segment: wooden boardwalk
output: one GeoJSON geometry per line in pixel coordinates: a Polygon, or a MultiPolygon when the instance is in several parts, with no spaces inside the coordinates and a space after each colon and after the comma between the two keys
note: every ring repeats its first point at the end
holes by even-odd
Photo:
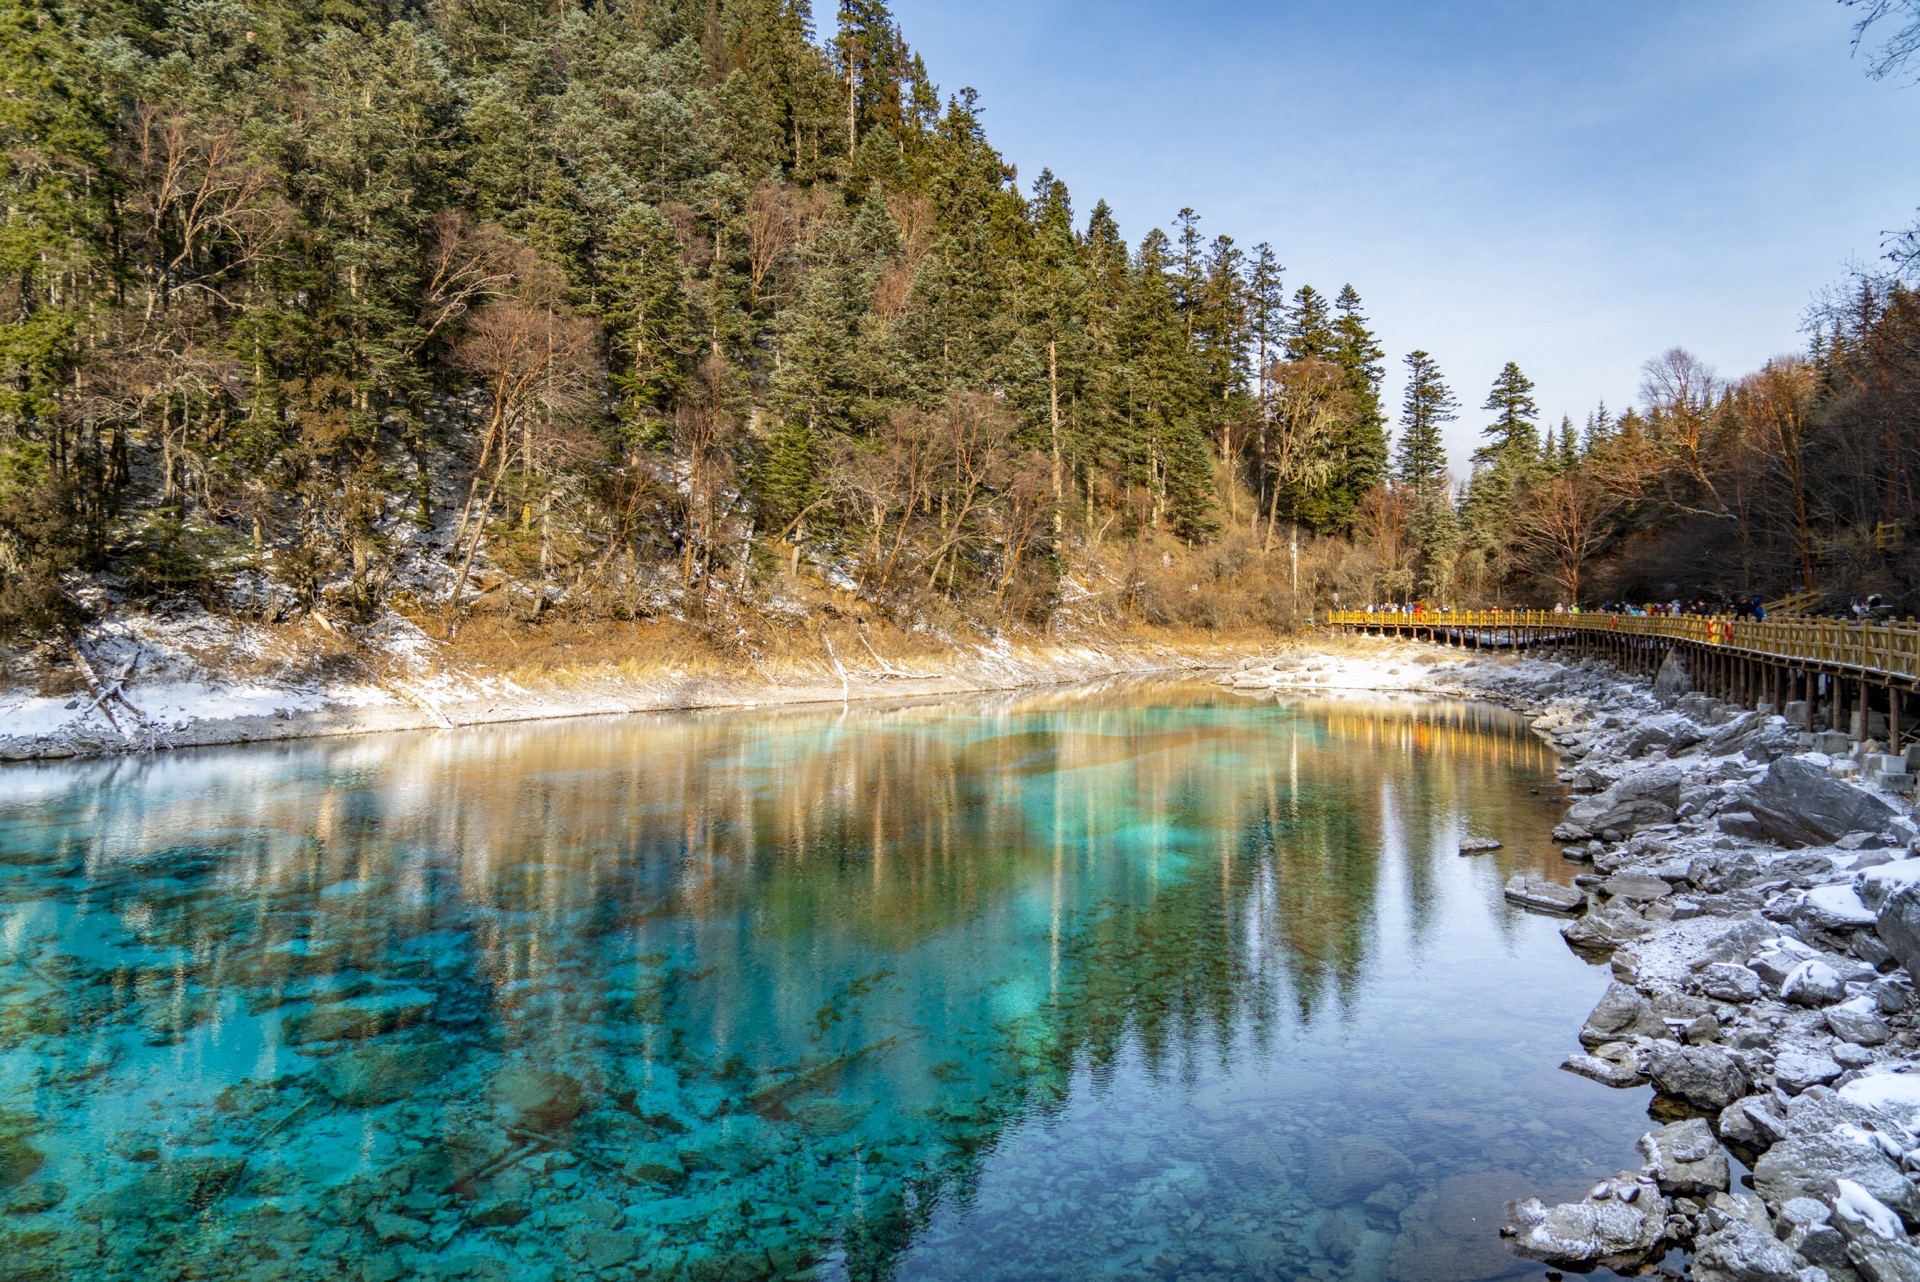
{"type": "Polygon", "coordinates": [[[1627,669],[1652,675],[1672,655],[1697,688],[1727,701],[1788,714],[1812,731],[1822,721],[1858,741],[1881,740],[1889,753],[1900,751],[1904,729],[1915,725],[1912,702],[1920,687],[1920,626],[1911,621],[1884,624],[1801,618],[1758,621],[1706,616],[1653,616],[1529,611],[1335,612],[1326,617],[1328,626],[1348,632],[1403,636],[1468,648],[1548,649],[1607,658],[1627,669]]]}

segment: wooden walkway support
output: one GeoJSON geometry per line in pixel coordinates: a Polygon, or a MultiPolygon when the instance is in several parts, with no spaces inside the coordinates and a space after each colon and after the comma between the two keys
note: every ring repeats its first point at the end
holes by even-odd
{"type": "Polygon", "coordinates": [[[1626,670],[1653,676],[1672,653],[1685,669],[1694,688],[1729,702],[1788,715],[1806,730],[1826,729],[1847,734],[1856,743],[1879,740],[1890,754],[1899,752],[1916,725],[1915,695],[1920,692],[1920,624],[1797,618],[1761,621],[1699,616],[1644,616],[1526,611],[1398,612],[1333,611],[1327,625],[1343,631],[1407,637],[1467,648],[1526,650],[1540,648],[1608,659],[1626,670]]]}

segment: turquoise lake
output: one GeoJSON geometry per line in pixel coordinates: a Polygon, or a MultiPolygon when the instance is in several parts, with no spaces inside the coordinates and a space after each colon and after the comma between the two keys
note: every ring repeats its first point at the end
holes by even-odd
{"type": "Polygon", "coordinates": [[[1556,816],[1553,757],[1510,713],[1460,702],[1259,699],[1195,682],[1159,682],[863,707],[668,715],[319,741],[0,769],[0,1277],[11,1279],[881,1279],[1294,1279],[1438,1282],[1540,1276],[1496,1236],[1506,1199],[1568,1196],[1637,1160],[1648,1093],[1610,1091],[1556,1069],[1608,976],[1568,952],[1553,921],[1506,905],[1500,887],[1515,870],[1571,876],[1548,835],[1556,816]],[[1456,854],[1467,834],[1506,843],[1489,856],[1456,854]]]}

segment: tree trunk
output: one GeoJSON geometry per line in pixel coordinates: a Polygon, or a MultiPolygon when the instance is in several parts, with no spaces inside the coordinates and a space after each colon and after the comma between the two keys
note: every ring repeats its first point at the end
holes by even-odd
{"type": "Polygon", "coordinates": [[[1057,340],[1050,339],[1048,345],[1051,445],[1051,489],[1054,506],[1052,517],[1052,528],[1056,539],[1061,535],[1063,526],[1063,492],[1061,422],[1058,389],[1057,364],[1057,340]]]}

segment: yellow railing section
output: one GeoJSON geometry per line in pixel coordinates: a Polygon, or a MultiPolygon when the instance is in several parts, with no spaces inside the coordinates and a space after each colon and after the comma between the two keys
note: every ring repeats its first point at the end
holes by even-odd
{"type": "Polygon", "coordinates": [[[1642,616],[1589,612],[1576,614],[1545,611],[1422,611],[1418,613],[1335,611],[1326,616],[1330,625],[1401,629],[1441,629],[1609,632],[1625,636],[1657,638],[1708,646],[1791,663],[1844,668],[1910,680],[1920,679],[1920,627],[1911,620],[1896,623],[1800,618],[1759,621],[1710,616],[1642,616]]]}

